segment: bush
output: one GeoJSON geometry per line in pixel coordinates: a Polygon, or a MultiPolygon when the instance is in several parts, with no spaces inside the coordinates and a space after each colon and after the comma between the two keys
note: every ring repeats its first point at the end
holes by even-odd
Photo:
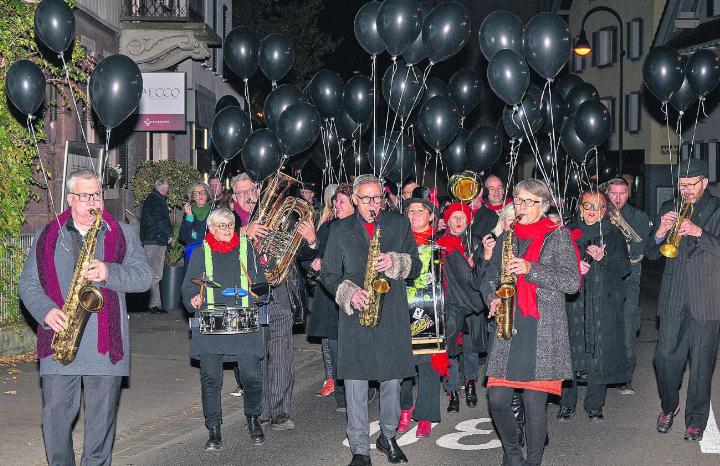
{"type": "Polygon", "coordinates": [[[156,162],[150,161],[146,161],[140,164],[133,179],[131,181],[131,189],[137,204],[140,205],[152,191],[155,180],[159,178],[164,178],[169,183],[168,201],[168,205],[173,208],[178,209],[187,201],[187,189],[191,184],[201,180],[201,174],[194,168],[190,164],[173,160],[162,160],[156,162]]]}

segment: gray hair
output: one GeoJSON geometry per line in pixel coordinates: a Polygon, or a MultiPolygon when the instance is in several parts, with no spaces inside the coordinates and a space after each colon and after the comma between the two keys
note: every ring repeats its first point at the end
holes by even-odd
{"type": "Polygon", "coordinates": [[[544,214],[548,210],[551,204],[551,199],[552,199],[550,191],[545,183],[537,179],[531,178],[518,182],[515,186],[513,192],[513,197],[517,197],[518,193],[522,190],[527,192],[541,199],[541,206],[544,214]]]}
{"type": "Polygon", "coordinates": [[[217,223],[225,222],[226,223],[235,223],[235,217],[233,213],[227,208],[222,207],[211,211],[208,216],[206,222],[208,226],[217,226],[217,223]]]}
{"type": "Polygon", "coordinates": [[[513,203],[509,203],[502,208],[499,214],[498,222],[492,232],[498,238],[503,232],[503,223],[505,219],[510,218],[514,218],[516,214],[515,213],[515,207],[513,203]]]}
{"type": "Polygon", "coordinates": [[[256,188],[258,187],[258,183],[254,182],[247,173],[239,173],[241,174],[237,175],[231,179],[231,186],[234,193],[237,193],[235,187],[238,182],[248,181],[252,182],[254,187],[256,188]]]}
{"type": "Polygon", "coordinates": [[[375,184],[379,185],[382,191],[383,183],[381,179],[371,174],[364,174],[355,178],[353,185],[353,194],[357,195],[360,186],[367,184],[375,184]]]}
{"type": "Polygon", "coordinates": [[[613,178],[606,183],[608,189],[609,187],[610,186],[623,186],[629,189],[630,188],[628,182],[623,178],[613,178]]]}
{"type": "Polygon", "coordinates": [[[169,186],[168,181],[164,178],[157,178],[154,183],[154,188],[159,191],[161,189],[169,186]]]}
{"type": "Polygon", "coordinates": [[[193,199],[193,191],[194,193],[196,187],[201,187],[205,192],[208,198],[210,198],[210,189],[209,185],[203,182],[195,182],[197,183],[193,183],[188,187],[187,192],[188,199],[191,200],[193,199]]]}
{"type": "Polygon", "coordinates": [[[78,180],[93,180],[97,181],[99,187],[102,187],[102,183],[97,173],[92,170],[88,169],[83,169],[74,172],[70,174],[66,181],[66,193],[74,192],[75,188],[75,185],[78,180]]]}

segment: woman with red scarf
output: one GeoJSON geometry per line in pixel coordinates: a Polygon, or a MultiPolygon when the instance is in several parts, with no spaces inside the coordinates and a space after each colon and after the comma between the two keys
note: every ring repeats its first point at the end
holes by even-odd
{"type": "MultiPolygon", "coordinates": [[[[201,334],[193,318],[191,345],[191,357],[200,362],[201,393],[205,424],[209,431],[209,438],[205,446],[205,450],[220,450],[222,446],[220,427],[222,420],[221,397],[224,362],[237,362],[240,378],[244,391],[244,408],[251,442],[258,445],[264,443],[264,436],[259,420],[262,408],[263,375],[261,362],[265,353],[263,330],[241,334],[217,335],[201,334]]],[[[266,280],[251,243],[245,235],[241,239],[235,230],[235,216],[228,208],[221,208],[211,212],[207,218],[208,231],[202,245],[194,250],[189,262],[182,289],[183,302],[187,310],[196,312],[205,304],[236,305],[236,297],[229,293],[221,293],[225,289],[241,288],[247,291],[253,283],[261,283],[266,280]],[[207,277],[220,286],[219,288],[206,288],[202,295],[192,278],[207,277]]],[[[249,292],[238,304],[243,307],[253,307],[258,297],[249,292]]]]}
{"type": "MultiPolygon", "coordinates": [[[[516,213],[520,217],[514,229],[514,257],[506,263],[508,271],[517,276],[517,292],[515,297],[514,332],[512,340],[493,339],[487,366],[489,408],[504,449],[503,465],[517,466],[524,465],[533,466],[541,464],[547,432],[547,399],[549,394],[560,395],[563,380],[572,378],[567,316],[565,308],[565,294],[576,293],[580,285],[579,254],[569,231],[556,225],[545,217],[551,198],[548,187],[540,180],[530,179],[519,182],[515,187],[513,197],[516,213]],[[520,446],[515,418],[511,407],[513,392],[521,388],[526,419],[527,463],[520,446]]],[[[508,234],[504,233],[498,239],[490,262],[484,262],[486,279],[482,285],[482,293],[490,308],[490,317],[494,316],[501,301],[495,294],[500,268],[503,241],[508,234]]]]}

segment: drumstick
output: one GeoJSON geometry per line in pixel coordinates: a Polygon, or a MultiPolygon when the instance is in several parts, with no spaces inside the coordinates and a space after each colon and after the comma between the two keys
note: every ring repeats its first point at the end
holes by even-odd
{"type": "Polygon", "coordinates": [[[200,300],[200,304],[201,306],[204,299],[203,295],[206,284],[206,276],[204,272],[203,273],[202,280],[199,293],[201,301],[200,300]]]}

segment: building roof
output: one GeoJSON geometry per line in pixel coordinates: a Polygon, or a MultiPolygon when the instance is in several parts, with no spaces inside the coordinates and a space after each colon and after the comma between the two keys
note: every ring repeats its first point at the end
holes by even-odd
{"type": "Polygon", "coordinates": [[[692,52],[698,49],[704,48],[715,47],[720,43],[720,18],[702,23],[697,27],[693,29],[685,29],[674,35],[667,44],[672,47],[681,52],[692,52]]]}

